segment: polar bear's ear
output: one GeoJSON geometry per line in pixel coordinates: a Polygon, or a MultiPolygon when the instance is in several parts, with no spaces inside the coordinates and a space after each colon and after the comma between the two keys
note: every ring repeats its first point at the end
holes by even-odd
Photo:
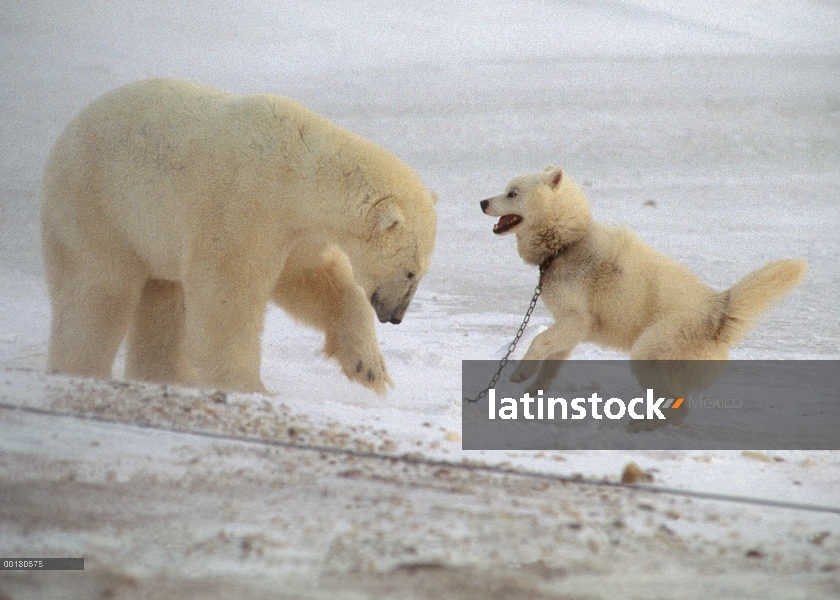
{"type": "Polygon", "coordinates": [[[553,165],[549,165],[544,168],[544,172],[553,171],[555,168],[555,166],[553,165]]]}
{"type": "Polygon", "coordinates": [[[376,207],[376,216],[375,214],[377,232],[385,232],[403,223],[404,221],[404,216],[401,210],[396,206],[390,203],[383,203],[376,207]]]}
{"type": "Polygon", "coordinates": [[[562,167],[558,167],[549,174],[548,179],[549,183],[552,188],[557,188],[563,179],[564,173],[562,167]]]}
{"type": "Polygon", "coordinates": [[[438,203],[439,199],[437,193],[433,191],[429,191],[430,196],[432,200],[435,205],[438,203]]]}

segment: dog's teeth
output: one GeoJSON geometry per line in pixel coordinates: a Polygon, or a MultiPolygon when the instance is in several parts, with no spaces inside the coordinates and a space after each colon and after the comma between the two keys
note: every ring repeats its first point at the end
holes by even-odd
{"type": "Polygon", "coordinates": [[[518,215],[512,214],[502,216],[498,222],[494,225],[493,230],[496,233],[500,233],[504,232],[517,225],[523,219],[518,215]]]}

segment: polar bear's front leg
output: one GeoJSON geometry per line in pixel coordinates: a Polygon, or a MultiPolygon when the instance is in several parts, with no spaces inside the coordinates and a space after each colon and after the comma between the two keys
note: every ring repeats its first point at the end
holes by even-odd
{"type": "Polygon", "coordinates": [[[346,288],[339,305],[341,316],[333,322],[333,327],[327,329],[324,351],[327,356],[335,358],[348,378],[359,382],[373,390],[378,394],[384,394],[388,385],[393,386],[376,336],[375,325],[375,313],[364,291],[360,286],[354,284],[346,288]]]}
{"type": "Polygon", "coordinates": [[[352,268],[345,254],[335,246],[316,248],[302,246],[292,252],[276,285],[272,297],[275,302],[295,318],[325,333],[324,354],[336,359],[347,377],[362,384],[380,394],[384,394],[388,385],[392,385],[376,335],[375,324],[375,313],[363,288],[355,282],[352,268]]]}

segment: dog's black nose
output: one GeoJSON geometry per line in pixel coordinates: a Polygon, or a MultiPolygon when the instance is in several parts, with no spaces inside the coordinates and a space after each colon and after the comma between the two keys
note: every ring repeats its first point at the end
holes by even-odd
{"type": "Polygon", "coordinates": [[[392,317],[389,321],[389,323],[394,324],[399,324],[401,323],[401,319],[396,317],[392,317]]]}
{"type": "Polygon", "coordinates": [[[482,212],[486,213],[487,208],[490,202],[490,200],[489,199],[485,199],[480,202],[480,207],[481,205],[482,212]]]}

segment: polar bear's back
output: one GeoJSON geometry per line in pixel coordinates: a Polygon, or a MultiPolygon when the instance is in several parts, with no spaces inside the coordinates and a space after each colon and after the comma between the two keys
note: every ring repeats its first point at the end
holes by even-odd
{"type": "MultiPolygon", "coordinates": [[[[136,157],[145,152],[153,160],[182,151],[182,147],[199,135],[209,122],[217,119],[221,107],[237,96],[201,84],[161,79],[151,79],[128,84],[105,94],[92,102],[74,118],[59,138],[51,154],[60,160],[66,160],[65,152],[71,152],[82,159],[98,166],[100,162],[111,162],[132,154],[136,157]]],[[[52,156],[50,162],[57,162],[52,156]]]]}
{"type": "Polygon", "coordinates": [[[236,96],[199,84],[162,80],[147,80],[126,85],[104,95],[91,103],[70,122],[54,145],[46,164],[41,190],[43,233],[73,249],[104,253],[124,252],[136,255],[162,277],[174,274],[184,238],[185,202],[196,196],[195,181],[201,180],[207,170],[225,176],[216,164],[202,164],[199,140],[207,135],[207,124],[213,121],[212,115],[236,96]]]}
{"type": "Polygon", "coordinates": [[[163,79],[151,79],[128,84],[105,94],[91,103],[74,118],[56,142],[47,165],[47,179],[57,170],[66,170],[66,165],[77,161],[88,177],[93,169],[97,177],[108,179],[111,174],[109,168],[122,169],[122,176],[152,168],[159,178],[206,164],[208,151],[219,153],[238,144],[236,138],[243,133],[232,126],[231,122],[239,96],[201,84],[163,79]]]}
{"type": "Polygon", "coordinates": [[[163,79],[151,79],[125,85],[104,95],[90,104],[70,123],[54,146],[45,173],[45,189],[59,188],[66,190],[76,185],[91,188],[91,180],[98,180],[99,188],[108,190],[108,204],[118,203],[121,190],[140,189],[155,196],[164,192],[186,192],[193,195],[230,185],[235,177],[243,178],[243,168],[251,170],[252,179],[282,180],[286,176],[299,180],[324,171],[322,163],[329,162],[332,172],[327,177],[367,166],[372,174],[400,172],[403,178],[416,179],[415,174],[397,158],[369,141],[341,128],[291,99],[271,94],[242,96],[197,83],[163,79]],[[147,188],[154,182],[168,186],[168,190],[147,188]]]}
{"type": "MultiPolygon", "coordinates": [[[[91,103],[74,118],[57,140],[47,161],[41,190],[43,227],[73,248],[102,246],[112,253],[119,246],[137,255],[158,277],[176,278],[184,241],[197,215],[222,214],[235,202],[268,202],[278,196],[265,187],[271,181],[290,194],[289,179],[304,180],[299,173],[315,171],[301,139],[299,121],[307,122],[321,118],[295,102],[275,95],[241,96],[200,84],[162,79],[153,79],[128,84],[106,94],[91,103]]],[[[323,118],[319,128],[338,129],[323,118]]]]}
{"type": "Polygon", "coordinates": [[[122,251],[135,256],[153,277],[177,280],[186,241],[200,232],[211,237],[224,230],[226,236],[253,237],[255,225],[293,230],[301,236],[301,226],[323,230],[346,225],[347,219],[355,220],[381,198],[393,198],[407,214],[433,212],[431,199],[414,171],[390,152],[334,124],[289,98],[268,94],[242,96],[195,83],[154,78],[125,85],[90,103],[67,127],[54,146],[45,169],[41,195],[43,231],[80,252],[98,248],[101,255],[122,251]]]}

